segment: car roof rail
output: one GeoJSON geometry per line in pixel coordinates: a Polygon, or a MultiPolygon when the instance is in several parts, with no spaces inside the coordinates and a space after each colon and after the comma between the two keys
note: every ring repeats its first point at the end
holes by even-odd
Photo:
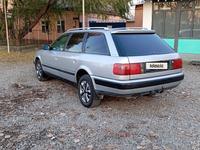
{"type": "Polygon", "coordinates": [[[141,27],[128,27],[116,28],[102,27],[86,27],[84,28],[75,28],[69,29],[66,31],[71,31],[86,30],[113,30],[111,31],[120,30],[149,30],[147,28],[141,27]]]}
{"type": "Polygon", "coordinates": [[[107,27],[87,27],[83,28],[77,28],[69,29],[66,31],[71,31],[84,30],[99,30],[97,29],[101,30],[99,29],[105,30],[109,30],[109,28],[107,27]]]}
{"type": "Polygon", "coordinates": [[[89,27],[86,29],[90,30],[94,30],[98,29],[109,30],[109,28],[107,27],[89,27]]]}
{"type": "Polygon", "coordinates": [[[148,28],[140,27],[127,27],[127,29],[139,29],[148,30],[148,28]]]}
{"type": "Polygon", "coordinates": [[[79,30],[83,30],[83,28],[73,28],[71,29],[66,30],[69,31],[74,31],[79,30]]]}
{"type": "Polygon", "coordinates": [[[148,30],[148,28],[140,27],[124,27],[120,28],[112,28],[112,30],[148,30]]]}

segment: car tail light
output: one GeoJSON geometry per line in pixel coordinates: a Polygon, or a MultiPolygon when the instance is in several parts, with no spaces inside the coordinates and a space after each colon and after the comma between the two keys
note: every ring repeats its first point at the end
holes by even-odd
{"type": "Polygon", "coordinates": [[[114,74],[117,75],[129,75],[130,73],[130,64],[114,64],[113,71],[114,74]]]}
{"type": "Polygon", "coordinates": [[[182,63],[183,65],[182,60],[183,59],[176,59],[172,61],[172,65],[173,69],[181,69],[182,67],[182,63]]]}
{"type": "Polygon", "coordinates": [[[140,63],[136,63],[134,64],[130,64],[130,75],[141,74],[142,72],[142,68],[140,63]]]}
{"type": "Polygon", "coordinates": [[[133,64],[114,64],[113,69],[113,74],[118,75],[131,75],[140,74],[142,73],[142,69],[141,64],[137,63],[133,64]]]}

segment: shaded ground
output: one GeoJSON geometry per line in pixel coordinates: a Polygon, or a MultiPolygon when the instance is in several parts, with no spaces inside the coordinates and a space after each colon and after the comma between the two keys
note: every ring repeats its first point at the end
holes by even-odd
{"type": "Polygon", "coordinates": [[[92,109],[86,109],[80,103],[77,96],[77,88],[59,80],[53,79],[47,82],[40,82],[36,79],[33,64],[32,65],[33,52],[23,53],[13,53],[9,56],[4,52],[0,52],[0,149],[65,149],[147,149],[176,150],[180,149],[185,150],[192,149],[196,150],[200,149],[200,76],[200,66],[193,66],[185,63],[185,79],[181,85],[177,88],[152,97],[139,97],[125,98],[105,97],[100,106],[92,109]]]}

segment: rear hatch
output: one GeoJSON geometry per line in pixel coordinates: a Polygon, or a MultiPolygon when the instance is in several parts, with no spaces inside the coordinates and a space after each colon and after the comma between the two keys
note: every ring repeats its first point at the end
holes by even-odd
{"type": "Polygon", "coordinates": [[[130,65],[131,64],[137,64],[132,66],[136,67],[140,66],[141,72],[134,74],[130,74],[130,79],[142,78],[149,77],[161,76],[165,75],[178,73],[181,72],[182,64],[182,60],[181,60],[179,55],[176,53],[174,51],[166,42],[162,40],[159,36],[152,32],[146,33],[141,33],[114,33],[112,34],[118,53],[120,57],[128,57],[130,65]]]}

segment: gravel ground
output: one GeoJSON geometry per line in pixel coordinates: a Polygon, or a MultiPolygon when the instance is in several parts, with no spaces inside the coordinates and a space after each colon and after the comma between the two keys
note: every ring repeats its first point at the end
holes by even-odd
{"type": "Polygon", "coordinates": [[[196,150],[200,149],[200,66],[194,66],[184,63],[185,79],[178,88],[150,97],[135,97],[127,98],[105,97],[100,106],[96,108],[88,109],[83,107],[78,100],[76,87],[67,83],[54,79],[44,82],[40,82],[36,79],[33,64],[32,65],[33,52],[23,53],[13,53],[7,57],[5,52],[0,53],[0,145],[0,149],[31,149],[35,150],[48,149],[79,149],[83,150],[102,149],[139,149],[172,150],[188,150],[192,149],[196,150]]]}

